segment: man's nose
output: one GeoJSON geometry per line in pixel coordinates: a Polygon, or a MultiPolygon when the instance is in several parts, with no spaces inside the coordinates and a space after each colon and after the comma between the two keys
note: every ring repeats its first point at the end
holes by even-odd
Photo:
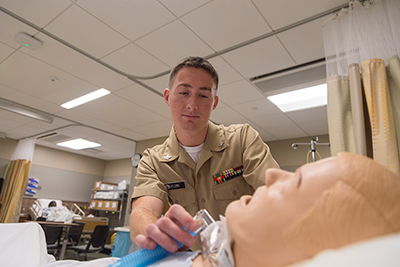
{"type": "Polygon", "coordinates": [[[191,110],[196,110],[198,107],[197,99],[195,95],[193,95],[189,97],[187,104],[187,108],[191,110]]]}

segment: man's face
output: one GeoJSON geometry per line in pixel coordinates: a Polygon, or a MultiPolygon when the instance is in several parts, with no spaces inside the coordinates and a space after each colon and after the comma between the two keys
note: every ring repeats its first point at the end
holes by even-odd
{"type": "Polygon", "coordinates": [[[215,96],[215,85],[212,76],[206,71],[202,69],[190,67],[184,67],[177,73],[172,88],[164,90],[164,99],[170,108],[172,118],[174,122],[175,130],[178,132],[182,132],[193,134],[204,133],[205,135],[207,128],[207,123],[210,117],[211,113],[216,107],[218,103],[218,96],[215,96]]]}

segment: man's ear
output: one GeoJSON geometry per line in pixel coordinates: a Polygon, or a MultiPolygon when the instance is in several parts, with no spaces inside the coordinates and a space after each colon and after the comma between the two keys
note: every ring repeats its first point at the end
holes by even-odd
{"type": "Polygon", "coordinates": [[[166,105],[170,106],[169,101],[169,95],[170,91],[167,87],[164,91],[164,101],[168,104],[166,105]]]}
{"type": "Polygon", "coordinates": [[[214,102],[212,110],[214,110],[217,106],[219,101],[219,97],[217,96],[215,96],[214,102]]]}

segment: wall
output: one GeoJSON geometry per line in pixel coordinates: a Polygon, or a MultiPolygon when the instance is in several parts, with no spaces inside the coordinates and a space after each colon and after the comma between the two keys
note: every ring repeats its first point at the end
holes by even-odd
{"type": "MultiPolygon", "coordinates": [[[[307,163],[307,154],[311,148],[311,140],[316,137],[306,137],[302,138],[299,138],[268,142],[266,143],[269,145],[272,154],[282,169],[290,171],[295,171],[296,168],[302,165],[307,163]],[[302,145],[295,149],[291,148],[293,143],[306,143],[310,145],[302,145]]],[[[330,157],[330,147],[323,145],[316,145],[315,147],[316,151],[320,154],[321,158],[325,158],[330,157]]],[[[318,143],[329,143],[329,135],[322,135],[318,137],[318,143]]],[[[311,155],[310,153],[308,156],[308,161],[312,162],[311,155]]],[[[316,159],[319,159],[318,155],[316,159]]]]}
{"type": "MultiPolygon", "coordinates": [[[[91,191],[96,180],[103,180],[103,174],[105,170],[106,161],[88,157],[36,145],[35,148],[30,171],[29,176],[30,177],[39,179],[39,184],[41,189],[37,191],[36,198],[54,198],[73,201],[82,201],[89,202],[91,191]]],[[[8,139],[0,139],[0,175],[3,176],[7,165],[18,143],[16,140],[8,139]]]]}

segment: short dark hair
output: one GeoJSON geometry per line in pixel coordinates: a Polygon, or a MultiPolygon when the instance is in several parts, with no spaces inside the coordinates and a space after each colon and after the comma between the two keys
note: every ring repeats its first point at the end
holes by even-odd
{"type": "Polygon", "coordinates": [[[211,75],[214,80],[215,85],[215,89],[217,92],[218,87],[219,79],[217,71],[214,68],[207,60],[201,57],[197,57],[191,56],[185,58],[178,63],[172,70],[170,74],[169,83],[169,89],[172,89],[172,86],[177,75],[179,71],[180,70],[185,67],[191,67],[203,69],[207,71],[211,75]]]}

